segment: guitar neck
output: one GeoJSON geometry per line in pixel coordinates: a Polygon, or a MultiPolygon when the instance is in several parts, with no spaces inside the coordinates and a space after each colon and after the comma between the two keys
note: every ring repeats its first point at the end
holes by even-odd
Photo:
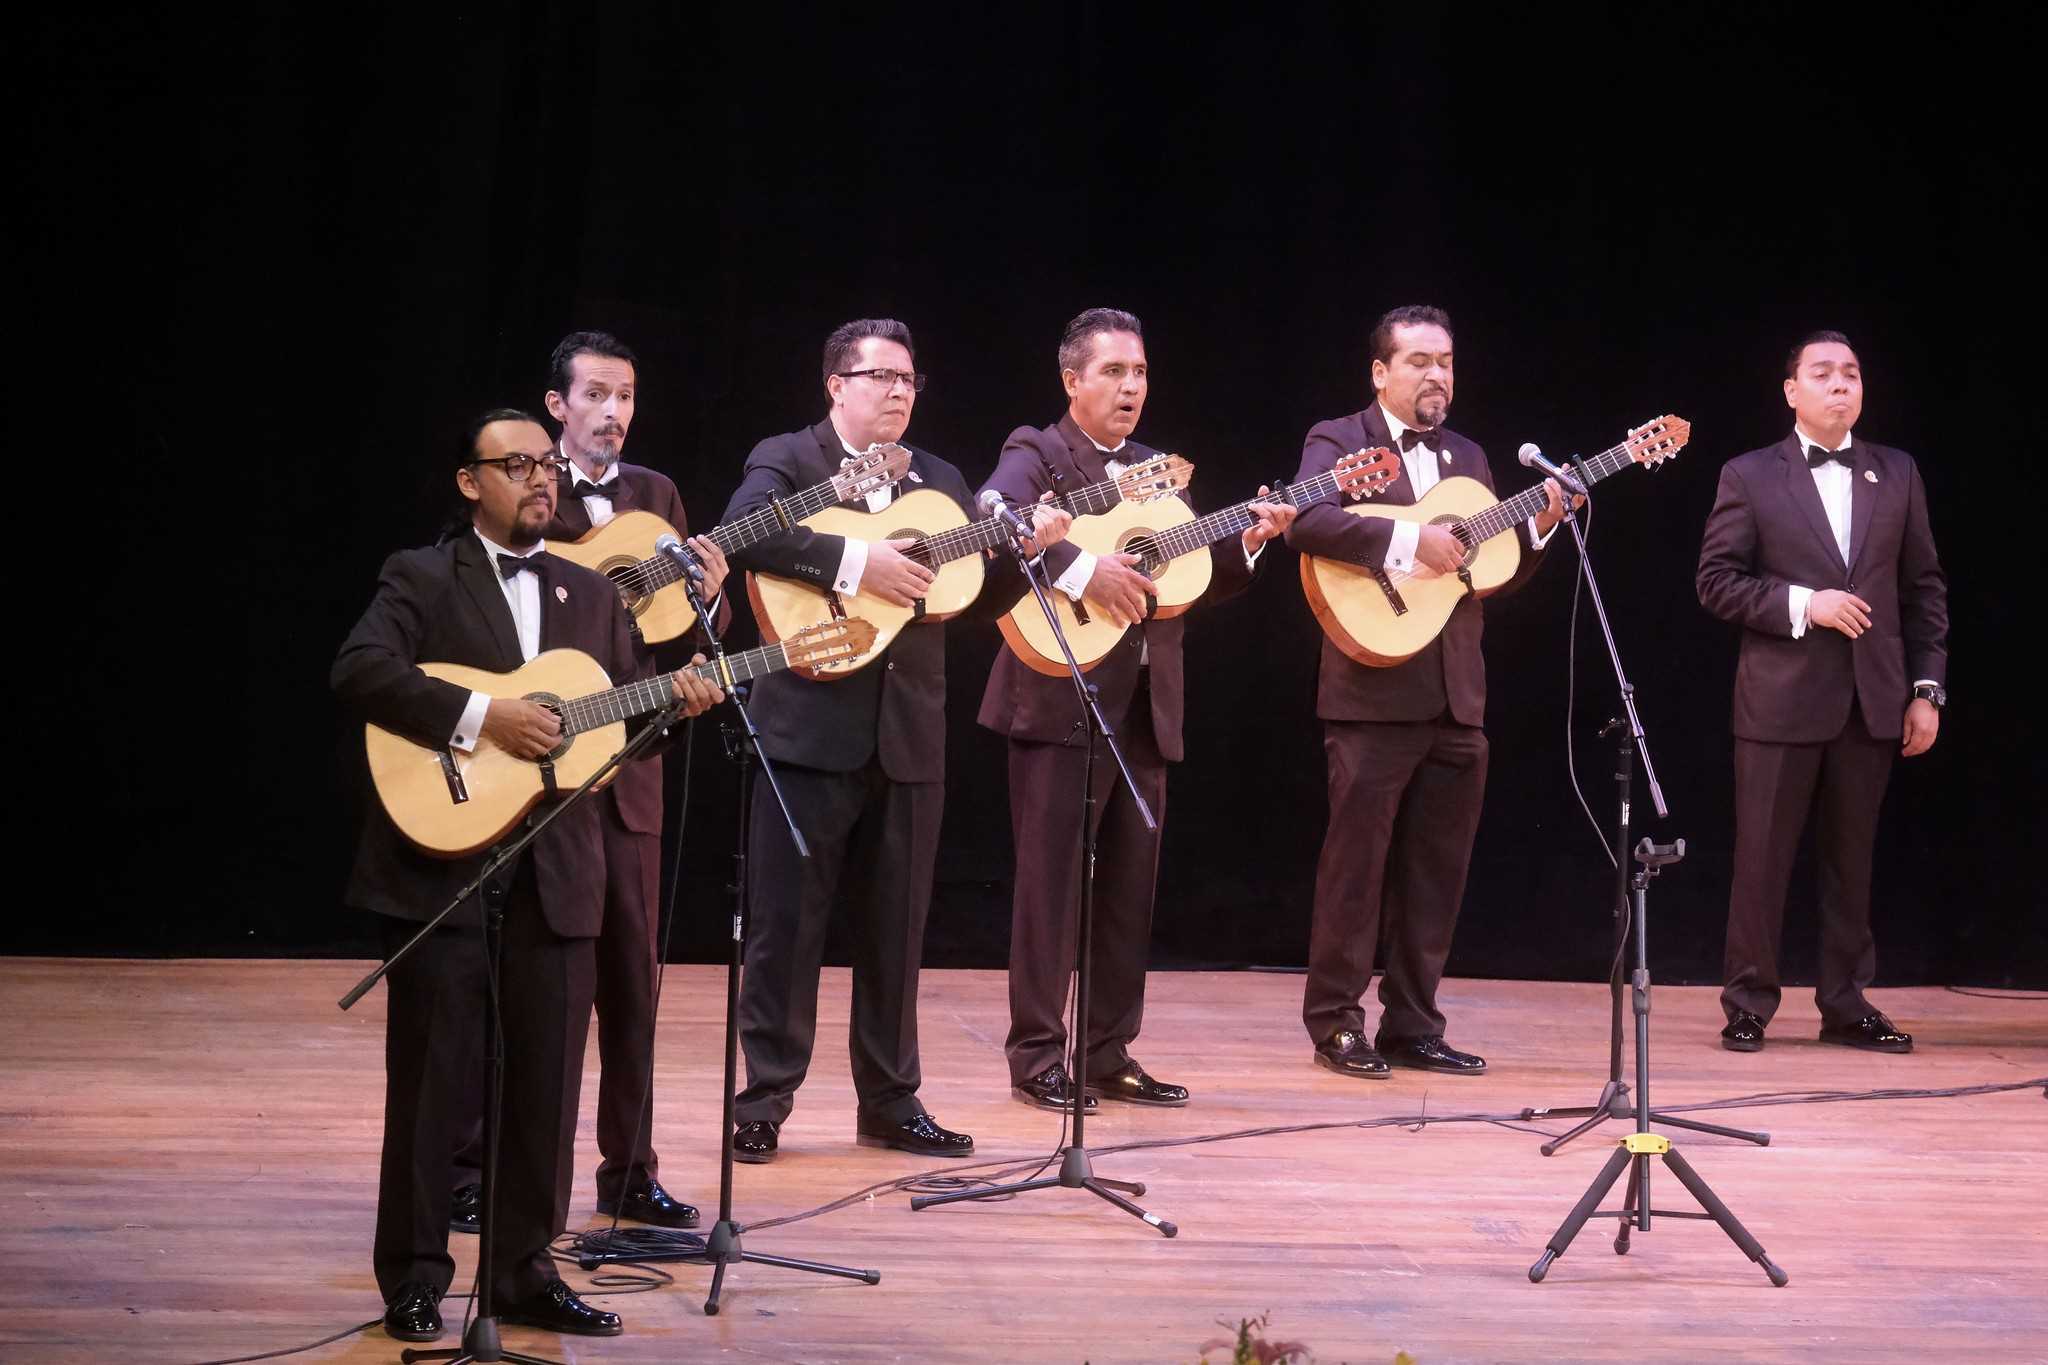
{"type": "Polygon", "coordinates": [[[1243,501],[1156,534],[1140,568],[1149,571],[1182,556],[1242,533],[1258,521],[1250,509],[1255,502],[1286,503],[1300,510],[1335,494],[1340,487],[1335,472],[1331,471],[1296,484],[1285,485],[1264,496],[1243,501]]]}
{"type": "MultiPolygon", "coordinates": [[[[728,555],[787,530],[775,507],[771,506],[717,526],[701,534],[728,555]]],[[[781,501],[782,510],[794,523],[840,503],[835,484],[828,479],[781,501]]],[[[679,581],[683,574],[682,566],[668,555],[655,555],[637,565],[646,580],[646,590],[650,591],[679,581]]]]}
{"type": "MultiPolygon", "coordinates": [[[[650,678],[564,702],[561,717],[565,736],[647,715],[667,707],[673,699],[669,673],[662,673],[650,678]]],[[[687,666],[676,672],[687,672],[722,689],[790,667],[786,647],[777,643],[727,655],[723,669],[717,660],[687,666]]]]}
{"type": "MultiPolygon", "coordinates": [[[[933,569],[970,554],[1001,548],[1008,535],[999,519],[991,517],[927,537],[909,552],[910,557],[933,569]]],[[[1086,487],[1072,494],[1056,498],[1055,503],[1077,516],[1102,513],[1122,501],[1117,481],[1110,479],[1086,487]]]]}
{"type": "MultiPolygon", "coordinates": [[[[1523,523],[1549,505],[1546,487],[1540,483],[1454,526],[1454,531],[1468,545],[1476,545],[1523,523]]],[[[1627,446],[1624,442],[1571,467],[1589,487],[1635,462],[1627,446]]]]}

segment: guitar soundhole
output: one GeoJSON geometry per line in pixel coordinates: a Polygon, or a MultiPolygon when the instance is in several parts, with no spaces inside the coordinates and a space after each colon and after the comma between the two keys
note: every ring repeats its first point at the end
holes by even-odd
{"type": "Polygon", "coordinates": [[[1458,526],[1459,519],[1453,516],[1444,516],[1433,519],[1431,524],[1443,527],[1451,532],[1464,548],[1463,567],[1469,568],[1477,558],[1478,546],[1469,543],[1459,531],[1458,526]]]}
{"type": "Polygon", "coordinates": [[[642,615],[651,603],[652,594],[640,590],[633,585],[633,578],[639,568],[633,561],[627,560],[603,565],[601,570],[615,585],[625,606],[635,616],[642,615]]]}
{"type": "Polygon", "coordinates": [[[563,711],[564,703],[559,696],[549,693],[530,693],[524,699],[534,703],[553,713],[563,728],[563,736],[560,744],[545,756],[546,761],[556,761],[571,748],[575,737],[568,731],[563,711]]]}
{"type": "Polygon", "coordinates": [[[1149,528],[1139,528],[1131,531],[1118,546],[1118,552],[1138,555],[1139,563],[1133,567],[1150,576],[1155,574],[1163,566],[1158,554],[1158,547],[1149,528]]]}

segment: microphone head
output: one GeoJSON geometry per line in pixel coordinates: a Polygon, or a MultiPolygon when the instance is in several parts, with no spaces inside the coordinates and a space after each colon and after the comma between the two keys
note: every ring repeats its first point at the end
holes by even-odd
{"type": "Polygon", "coordinates": [[[991,488],[983,491],[978,498],[978,503],[985,511],[994,512],[1007,505],[1003,496],[998,490],[991,488]]]}
{"type": "Polygon", "coordinates": [[[1533,467],[1536,461],[1542,458],[1543,453],[1535,443],[1523,443],[1518,452],[1518,460],[1525,467],[1533,467]]]}
{"type": "Polygon", "coordinates": [[[681,541],[672,534],[662,534],[655,543],[655,549],[661,554],[673,554],[683,548],[681,541]]]}

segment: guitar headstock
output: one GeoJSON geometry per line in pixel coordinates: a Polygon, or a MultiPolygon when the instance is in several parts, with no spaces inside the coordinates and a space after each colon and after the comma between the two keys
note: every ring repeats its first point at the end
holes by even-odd
{"type": "Polygon", "coordinates": [[[1341,456],[1334,467],[1333,476],[1342,494],[1360,498],[1369,497],[1400,476],[1402,469],[1400,458],[1389,448],[1378,447],[1360,450],[1341,456]]]}
{"type": "Polygon", "coordinates": [[[1124,501],[1145,501],[1183,491],[1190,485],[1194,471],[1192,463],[1175,454],[1167,454],[1127,467],[1116,479],[1118,497],[1124,501]]]}
{"type": "Polygon", "coordinates": [[[850,617],[821,622],[802,629],[781,641],[791,667],[822,668],[833,664],[849,662],[866,654],[875,644],[877,628],[864,618],[850,617]]]}
{"type": "Polygon", "coordinates": [[[1667,414],[1630,430],[1623,444],[1630,459],[1647,467],[1653,467],[1667,459],[1675,457],[1690,440],[1690,422],[1684,419],[1667,414]]]}
{"type": "Polygon", "coordinates": [[[837,499],[842,502],[855,501],[900,481],[908,470],[911,456],[907,449],[897,443],[875,443],[859,456],[851,459],[831,480],[837,499]]]}

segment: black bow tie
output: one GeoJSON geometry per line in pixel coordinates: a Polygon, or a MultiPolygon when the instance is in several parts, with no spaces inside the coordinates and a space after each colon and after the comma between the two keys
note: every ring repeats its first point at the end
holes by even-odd
{"type": "Polygon", "coordinates": [[[509,581],[521,572],[532,571],[538,576],[540,565],[541,554],[522,556],[501,553],[496,555],[497,564],[501,579],[509,581]]]}
{"type": "Polygon", "coordinates": [[[572,495],[579,498],[590,497],[599,497],[615,501],[616,485],[595,483],[587,481],[577,481],[572,488],[572,495]]]}
{"type": "Polygon", "coordinates": [[[1431,451],[1440,453],[1443,447],[1443,441],[1440,429],[1421,430],[1410,428],[1400,432],[1398,441],[1403,454],[1410,452],[1419,443],[1431,451]]]}
{"type": "Polygon", "coordinates": [[[1840,463],[1845,469],[1852,466],[1851,452],[1848,448],[1837,451],[1827,451],[1815,446],[1807,446],[1806,451],[1806,459],[1810,469],[1816,469],[1829,462],[1840,463]]]}

